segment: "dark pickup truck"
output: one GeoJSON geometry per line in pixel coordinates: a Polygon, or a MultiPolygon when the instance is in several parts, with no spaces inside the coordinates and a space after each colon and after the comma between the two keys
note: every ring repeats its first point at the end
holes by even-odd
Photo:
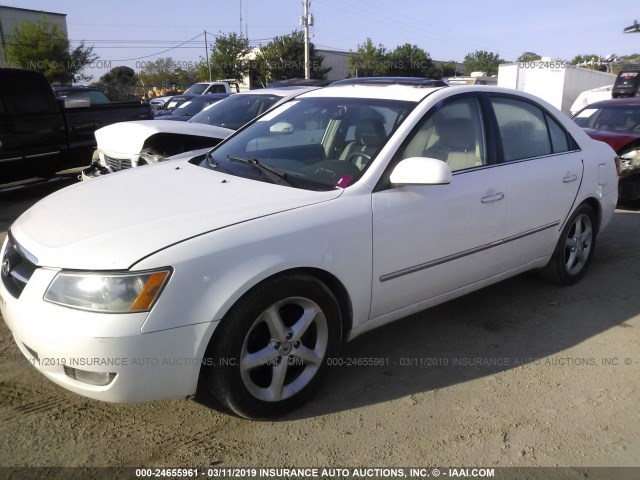
{"type": "Polygon", "coordinates": [[[50,85],[41,74],[31,71],[12,69],[0,69],[0,184],[35,177],[48,177],[61,170],[87,165],[95,145],[94,131],[112,123],[153,118],[149,106],[141,103],[107,103],[90,106],[89,101],[57,99],[50,85]]]}

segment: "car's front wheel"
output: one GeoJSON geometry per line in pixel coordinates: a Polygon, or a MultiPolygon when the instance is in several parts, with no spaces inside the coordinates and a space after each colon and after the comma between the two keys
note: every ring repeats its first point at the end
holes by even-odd
{"type": "Polygon", "coordinates": [[[542,269],[541,274],[546,280],[563,285],[570,285],[579,281],[587,270],[594,253],[596,242],[597,228],[596,217],[592,208],[588,204],[583,204],[576,209],[565,226],[559,239],[552,257],[547,265],[542,269]]]}
{"type": "Polygon", "coordinates": [[[213,400],[212,404],[221,406],[238,415],[249,418],[259,418],[280,415],[302,404],[319,385],[328,370],[327,359],[337,355],[341,341],[341,315],[337,301],[329,288],[315,277],[302,273],[282,276],[265,281],[250,291],[230,310],[216,330],[208,348],[201,378],[200,393],[213,400]]]}

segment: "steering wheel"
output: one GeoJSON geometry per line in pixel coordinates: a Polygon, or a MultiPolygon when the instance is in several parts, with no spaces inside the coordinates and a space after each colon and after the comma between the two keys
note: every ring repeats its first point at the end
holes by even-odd
{"type": "Polygon", "coordinates": [[[364,158],[368,161],[372,159],[372,156],[364,152],[353,152],[347,157],[347,161],[351,163],[355,164],[357,158],[364,158]]]}

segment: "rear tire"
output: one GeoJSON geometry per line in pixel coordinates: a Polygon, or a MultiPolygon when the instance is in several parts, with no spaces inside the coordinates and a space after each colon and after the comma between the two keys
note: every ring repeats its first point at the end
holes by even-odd
{"type": "Polygon", "coordinates": [[[596,217],[592,208],[586,204],[582,204],[573,213],[566,224],[561,234],[553,254],[549,262],[541,271],[541,275],[545,280],[562,285],[571,285],[577,283],[586,273],[594,253],[596,244],[597,228],[596,217]]]}
{"type": "Polygon", "coordinates": [[[327,360],[338,355],[341,339],[341,315],[337,300],[327,286],[313,276],[301,273],[285,275],[268,280],[252,289],[231,309],[218,326],[208,347],[198,390],[206,403],[218,406],[245,418],[263,418],[281,415],[301,405],[316,390],[327,373],[328,367],[327,360]]]}

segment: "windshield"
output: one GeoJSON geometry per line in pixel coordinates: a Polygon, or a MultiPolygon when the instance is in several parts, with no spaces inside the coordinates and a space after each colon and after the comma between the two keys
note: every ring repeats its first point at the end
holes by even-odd
{"type": "Polygon", "coordinates": [[[193,85],[186,90],[185,90],[184,94],[200,95],[201,94],[205,91],[208,85],[208,84],[204,83],[202,84],[198,83],[193,85]]]}
{"type": "Polygon", "coordinates": [[[180,116],[187,115],[192,116],[200,112],[207,106],[211,105],[216,102],[221,100],[221,98],[208,98],[198,97],[184,103],[173,111],[171,115],[180,116]]]}
{"type": "Polygon", "coordinates": [[[306,98],[292,100],[276,108],[212,151],[208,158],[199,157],[195,159],[202,167],[214,169],[249,178],[314,190],[327,190],[339,187],[344,188],[357,180],[373,161],[388,139],[415,106],[413,102],[370,99],[327,98],[306,98]],[[279,176],[283,181],[275,181],[279,176]]]}
{"type": "Polygon", "coordinates": [[[235,94],[202,111],[190,119],[189,122],[200,123],[223,127],[236,130],[254,118],[262,114],[283,97],[273,94],[235,94]]]}
{"type": "Polygon", "coordinates": [[[586,108],[580,112],[574,117],[574,121],[582,128],[589,128],[620,133],[631,133],[640,134],[640,105],[611,105],[598,108],[586,108]]]}

